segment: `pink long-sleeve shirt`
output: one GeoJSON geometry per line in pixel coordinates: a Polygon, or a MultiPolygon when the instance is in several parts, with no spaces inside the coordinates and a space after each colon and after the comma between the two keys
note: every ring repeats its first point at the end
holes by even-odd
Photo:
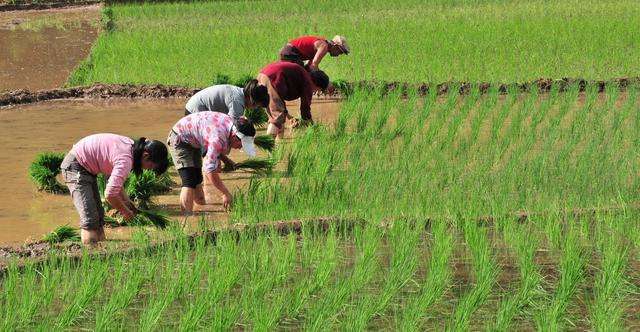
{"type": "Polygon", "coordinates": [[[103,174],[109,177],[106,186],[105,193],[105,197],[115,197],[121,194],[125,181],[132,169],[133,165],[132,147],[135,141],[127,137],[114,134],[103,133],[91,135],[82,139],[74,145],[72,150],[81,166],[82,166],[90,173],[96,175],[103,174]]]}
{"type": "Polygon", "coordinates": [[[228,154],[230,149],[229,139],[233,126],[233,119],[228,115],[223,113],[206,111],[202,112],[194,113],[184,117],[174,125],[173,130],[178,136],[180,141],[187,143],[196,148],[202,148],[206,153],[204,157],[203,169],[208,173],[212,173],[218,168],[220,156],[228,154]]]}

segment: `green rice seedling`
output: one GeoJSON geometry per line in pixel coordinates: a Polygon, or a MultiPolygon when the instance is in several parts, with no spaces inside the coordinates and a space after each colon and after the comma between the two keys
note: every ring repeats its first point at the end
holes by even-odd
{"type": "MultiPolygon", "coordinates": [[[[559,264],[560,278],[556,287],[555,293],[548,303],[535,317],[536,323],[539,330],[550,331],[556,331],[561,329],[565,320],[566,310],[575,294],[579,285],[584,278],[584,271],[587,261],[584,248],[580,245],[580,236],[577,221],[571,219],[567,221],[567,229],[561,243],[560,260],[559,264]]],[[[547,223],[557,223],[560,219],[552,218],[548,218],[547,223]]]]}
{"type": "Polygon", "coordinates": [[[261,235],[257,238],[256,257],[250,257],[249,266],[249,281],[250,285],[246,285],[242,295],[245,300],[243,304],[243,310],[254,330],[265,331],[273,330],[281,315],[284,310],[284,305],[289,294],[276,292],[276,297],[270,296],[274,289],[287,282],[295,267],[297,245],[295,235],[290,235],[283,239],[279,239],[277,233],[273,232],[268,236],[261,235]],[[266,257],[268,252],[273,257],[266,257]]]}
{"type": "MultiPolygon", "coordinates": [[[[109,266],[100,260],[93,260],[83,264],[81,282],[76,285],[76,290],[71,300],[58,316],[55,324],[56,328],[63,329],[67,328],[73,325],[77,320],[87,309],[91,302],[102,295],[104,291],[104,283],[108,276],[109,272],[109,266]]],[[[87,261],[92,260],[86,256],[81,259],[87,261]]]]}
{"type": "MultiPolygon", "coordinates": [[[[299,282],[291,293],[286,311],[285,316],[291,318],[297,318],[301,311],[308,302],[312,300],[312,296],[326,287],[339,266],[338,261],[338,240],[335,228],[332,228],[323,239],[319,239],[308,233],[303,235],[301,252],[302,260],[301,264],[303,268],[311,269],[315,267],[310,278],[306,278],[303,282],[299,282]]],[[[311,226],[307,226],[303,231],[309,232],[311,226]]]]}
{"type": "Polygon", "coordinates": [[[416,297],[410,298],[401,314],[399,328],[403,331],[419,331],[421,321],[428,309],[441,299],[449,286],[451,279],[451,270],[449,265],[453,250],[454,244],[454,235],[450,232],[446,222],[441,221],[432,223],[432,235],[430,255],[428,262],[428,269],[426,278],[421,284],[420,290],[416,297]]]}
{"type": "Polygon", "coordinates": [[[129,198],[144,209],[148,208],[152,197],[154,195],[165,193],[171,190],[173,182],[167,173],[159,176],[152,171],[148,170],[145,170],[139,175],[132,173],[127,179],[124,186],[129,198]]]}
{"type": "Polygon", "coordinates": [[[244,114],[244,115],[249,121],[253,123],[256,128],[262,128],[267,124],[268,120],[268,116],[265,110],[261,108],[256,108],[254,109],[245,109],[244,114]]]}
{"type": "Polygon", "coordinates": [[[601,256],[600,270],[595,281],[593,302],[589,305],[592,327],[598,331],[624,330],[624,310],[627,305],[625,299],[629,292],[627,272],[629,260],[629,242],[624,239],[624,232],[628,231],[635,219],[630,219],[624,212],[620,217],[605,215],[597,217],[597,233],[600,238],[596,247],[601,256]]]}
{"type": "Polygon", "coordinates": [[[105,223],[112,227],[129,226],[154,226],[161,229],[166,228],[170,221],[169,217],[165,212],[158,210],[149,210],[139,209],[133,218],[133,219],[128,221],[123,219],[121,216],[111,217],[113,216],[105,216],[105,223]]]}
{"type": "Polygon", "coordinates": [[[349,275],[336,280],[336,284],[326,288],[319,298],[309,309],[305,316],[304,329],[312,331],[325,330],[332,321],[335,316],[339,315],[343,308],[352,296],[356,296],[364,287],[369,284],[376,274],[379,269],[377,254],[382,238],[381,233],[374,225],[368,225],[354,229],[355,244],[358,249],[354,268],[349,275]]]}
{"type": "Polygon", "coordinates": [[[273,151],[273,150],[275,146],[275,139],[270,135],[258,135],[260,136],[256,136],[254,141],[255,145],[261,149],[262,149],[269,152],[273,151]]]}
{"type": "Polygon", "coordinates": [[[271,173],[274,166],[275,166],[275,162],[273,160],[265,158],[251,158],[253,159],[248,159],[244,161],[238,162],[235,165],[235,169],[240,170],[244,170],[251,173],[258,175],[267,175],[271,173]]]}
{"type": "Polygon", "coordinates": [[[43,241],[51,244],[64,242],[65,241],[80,241],[80,237],[79,233],[77,229],[68,225],[63,225],[58,227],[51,232],[47,234],[43,237],[43,241]]]}
{"type": "Polygon", "coordinates": [[[281,0],[273,2],[250,3],[238,2],[156,3],[141,6],[136,3],[112,4],[113,20],[117,28],[112,32],[100,36],[93,47],[90,61],[79,68],[88,72],[71,83],[80,85],[94,82],[117,83],[177,84],[187,86],[205,86],[213,83],[235,83],[277,57],[278,49],[293,37],[310,32],[330,37],[337,31],[347,36],[356,57],[340,57],[337,61],[323,60],[322,67],[334,81],[356,82],[361,81],[428,82],[435,83],[453,81],[523,82],[541,78],[575,77],[595,80],[635,75],[640,52],[628,48],[638,30],[636,13],[640,5],[634,0],[609,1],[573,0],[551,3],[495,1],[488,2],[466,1],[373,1],[357,0],[338,6],[331,2],[318,4],[310,0],[281,0]],[[222,45],[229,40],[242,41],[222,48],[209,47],[200,40],[203,35],[211,35],[211,45],[222,45]],[[269,36],[259,33],[275,25],[280,27],[269,36]],[[293,15],[285,23],[279,19],[293,9],[293,15]],[[305,31],[299,27],[309,24],[311,16],[313,31],[305,31]],[[363,20],[354,25],[354,15],[363,20]],[[148,35],[148,29],[154,29],[153,37],[148,35]],[[226,15],[205,15],[212,12],[226,15]],[[453,33],[458,38],[446,38],[453,33]]]}
{"type": "Polygon", "coordinates": [[[469,328],[471,316],[487,299],[490,294],[499,272],[499,267],[497,266],[493,257],[491,247],[485,230],[473,220],[463,221],[464,237],[471,250],[473,271],[475,276],[475,285],[465,294],[460,299],[448,325],[446,329],[453,330],[465,330],[469,328]]]}
{"type": "Polygon", "coordinates": [[[156,265],[146,263],[143,259],[135,258],[130,262],[123,259],[116,259],[113,268],[115,272],[113,277],[114,283],[114,287],[105,304],[95,312],[95,331],[111,331],[122,318],[123,312],[132,302],[149,276],[153,274],[156,265]],[[145,273],[145,268],[150,268],[152,273],[145,273]]]}
{"type": "Polygon", "coordinates": [[[381,315],[389,305],[391,301],[409,281],[413,276],[418,266],[418,258],[416,251],[421,235],[421,230],[425,227],[420,223],[413,227],[407,220],[398,220],[393,223],[388,235],[388,241],[391,248],[391,258],[389,270],[385,273],[384,280],[380,294],[369,293],[362,297],[347,315],[345,319],[342,323],[346,330],[357,331],[365,331],[369,322],[375,315],[381,315]]]}
{"type": "Polygon", "coordinates": [[[216,85],[229,84],[230,82],[230,78],[228,75],[219,73],[216,73],[211,83],[211,85],[216,85]]]}
{"type": "Polygon", "coordinates": [[[535,254],[539,244],[538,240],[534,235],[532,228],[525,225],[515,225],[509,220],[504,220],[502,231],[506,241],[515,251],[517,255],[517,261],[520,272],[520,279],[517,290],[507,296],[500,302],[493,329],[498,331],[501,330],[508,330],[512,327],[514,318],[523,312],[527,306],[534,307],[536,298],[543,293],[541,286],[543,278],[535,261],[535,254]]]}
{"type": "MultiPolygon", "coordinates": [[[[179,331],[192,331],[204,325],[208,314],[213,310],[219,306],[219,303],[237,283],[241,277],[241,273],[244,268],[244,256],[238,252],[235,240],[230,233],[223,233],[217,239],[215,251],[215,263],[209,267],[205,290],[196,293],[194,300],[187,305],[185,313],[181,317],[179,323],[179,331]]],[[[226,311],[226,308],[221,311],[226,311]]]]}
{"type": "Polygon", "coordinates": [[[31,179],[37,186],[38,190],[56,194],[61,194],[68,193],[68,189],[66,187],[59,183],[56,177],[61,171],[60,166],[65,156],[65,153],[47,152],[37,154],[36,158],[29,167],[29,175],[31,179]]]}
{"type": "Polygon", "coordinates": [[[8,268],[6,275],[3,279],[2,288],[2,325],[3,329],[11,329],[17,320],[20,293],[19,286],[20,279],[18,266],[17,266],[16,262],[11,262],[8,268]]]}

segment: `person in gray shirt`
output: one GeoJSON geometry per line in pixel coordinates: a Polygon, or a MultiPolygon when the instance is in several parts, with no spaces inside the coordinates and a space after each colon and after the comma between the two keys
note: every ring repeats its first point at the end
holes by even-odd
{"type": "Polygon", "coordinates": [[[269,102],[269,96],[266,88],[258,84],[257,80],[253,79],[246,83],[244,88],[226,84],[222,85],[216,85],[203,89],[192,96],[188,101],[185,107],[185,116],[193,113],[207,111],[220,112],[230,115],[233,119],[237,119],[244,115],[244,108],[263,108],[267,106],[269,102]]]}
{"type": "MultiPolygon", "coordinates": [[[[193,113],[210,111],[224,113],[229,115],[236,121],[243,116],[245,108],[266,108],[269,103],[270,98],[268,92],[267,87],[258,84],[257,79],[252,79],[245,84],[244,88],[226,84],[220,85],[216,85],[203,89],[192,96],[188,101],[185,107],[185,116],[193,113]]],[[[235,163],[225,155],[221,155],[220,160],[224,163],[226,168],[235,169],[235,163]]]]}

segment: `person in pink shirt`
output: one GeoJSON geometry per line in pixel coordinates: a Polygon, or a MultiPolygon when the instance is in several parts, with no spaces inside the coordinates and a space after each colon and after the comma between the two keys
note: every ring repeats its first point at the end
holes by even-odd
{"type": "Polygon", "coordinates": [[[242,148],[246,154],[252,157],[256,155],[254,143],[254,139],[256,131],[254,125],[247,119],[243,117],[235,119],[224,113],[205,111],[191,114],[180,119],[173,127],[168,136],[167,143],[175,166],[182,180],[182,186],[180,200],[182,210],[187,213],[192,213],[195,204],[206,205],[205,197],[202,185],[204,172],[208,181],[214,185],[222,194],[222,200],[224,208],[230,208],[233,199],[231,194],[218,175],[221,169],[221,162],[230,152],[231,148],[238,149],[242,148]]]}
{"type": "Polygon", "coordinates": [[[104,211],[97,185],[97,174],[103,174],[108,177],[105,192],[106,201],[113,207],[127,220],[133,218],[137,210],[127,196],[123,187],[126,179],[131,171],[139,175],[145,169],[152,169],[158,174],[164,173],[168,167],[168,154],[166,146],[162,142],[143,138],[135,141],[127,137],[114,134],[105,133],[88,136],[77,142],[65,157],[61,165],[62,176],[68,187],[74,203],[80,217],[81,239],[84,245],[105,240],[104,229],[104,211]]]}

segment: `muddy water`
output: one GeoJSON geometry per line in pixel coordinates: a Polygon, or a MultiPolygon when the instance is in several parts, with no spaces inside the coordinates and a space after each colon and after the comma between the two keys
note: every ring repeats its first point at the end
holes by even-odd
{"type": "Polygon", "coordinates": [[[71,72],[89,53],[91,46],[98,34],[99,5],[79,8],[47,11],[23,11],[0,13],[0,90],[27,89],[34,90],[61,87],[66,81],[71,72]]]}
{"type": "MultiPolygon", "coordinates": [[[[93,133],[108,132],[134,137],[143,136],[164,141],[173,124],[183,115],[185,99],[165,99],[160,100],[56,101],[0,109],[0,178],[2,182],[0,189],[0,244],[19,244],[29,240],[40,239],[42,235],[63,224],[77,225],[77,215],[69,197],[39,193],[28,178],[27,171],[30,163],[38,152],[47,151],[67,152],[78,139],[93,133]]],[[[312,111],[318,122],[331,122],[336,116],[340,106],[336,102],[320,101],[312,104],[312,111]]],[[[211,219],[226,220],[227,214],[223,212],[219,203],[219,196],[213,187],[206,187],[207,195],[215,203],[204,207],[211,219]]],[[[157,198],[160,204],[179,219],[177,189],[172,194],[157,198]]],[[[231,189],[241,187],[248,182],[248,174],[236,172],[223,175],[224,181],[231,189]]],[[[107,230],[110,239],[127,237],[127,229],[107,230]]],[[[240,151],[234,150],[230,158],[241,161],[245,158],[240,151]]],[[[297,108],[293,103],[290,108],[295,115],[297,108]]],[[[175,172],[171,169],[172,174],[178,182],[175,172]]]]}

